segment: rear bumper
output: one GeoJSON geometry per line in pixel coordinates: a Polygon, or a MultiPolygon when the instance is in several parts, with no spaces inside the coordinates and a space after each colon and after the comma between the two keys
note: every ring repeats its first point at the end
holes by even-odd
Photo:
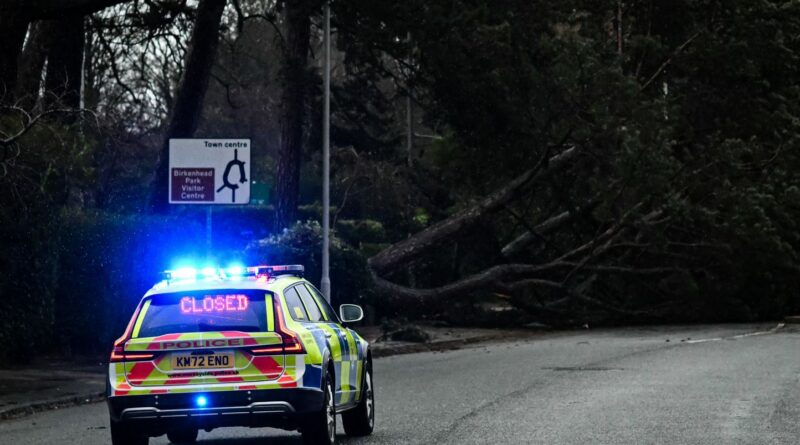
{"type": "Polygon", "coordinates": [[[296,429],[299,418],[304,414],[321,411],[323,403],[323,394],[321,390],[308,388],[290,388],[265,390],[210,392],[200,392],[175,394],[108,397],[109,412],[112,422],[121,423],[149,435],[159,435],[176,428],[189,427],[200,429],[208,429],[231,426],[261,427],[266,426],[287,429],[296,429]],[[207,405],[203,407],[196,406],[196,399],[200,394],[207,399],[207,405]]]}

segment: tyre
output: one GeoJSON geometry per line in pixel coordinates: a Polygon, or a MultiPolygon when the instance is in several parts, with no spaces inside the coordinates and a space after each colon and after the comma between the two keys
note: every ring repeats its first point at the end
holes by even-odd
{"type": "Polygon", "coordinates": [[[374,391],[372,377],[371,365],[368,364],[364,376],[361,400],[357,407],[342,414],[342,421],[345,433],[350,437],[366,436],[372,434],[374,428],[375,416],[374,391]]]}
{"type": "Polygon", "coordinates": [[[187,428],[189,429],[182,429],[168,432],[167,437],[170,442],[174,444],[191,444],[196,442],[198,435],[198,429],[187,428]]]}
{"type": "Polygon", "coordinates": [[[323,409],[319,412],[311,414],[306,418],[301,429],[302,438],[305,445],[332,445],[335,443],[336,423],[336,418],[333,377],[329,371],[325,376],[323,387],[324,400],[323,405],[323,409]]]}
{"type": "Polygon", "coordinates": [[[149,437],[135,433],[130,429],[118,423],[112,421],[110,427],[112,445],[148,445],[149,441],[149,437]]]}

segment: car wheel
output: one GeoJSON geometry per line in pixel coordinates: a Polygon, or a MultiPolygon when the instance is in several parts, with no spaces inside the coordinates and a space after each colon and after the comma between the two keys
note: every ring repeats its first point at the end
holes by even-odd
{"type": "Polygon", "coordinates": [[[303,441],[305,445],[332,445],[335,443],[336,423],[336,415],[332,373],[326,373],[323,388],[324,401],[322,411],[309,415],[305,420],[301,430],[303,441]]]}
{"type": "Polygon", "coordinates": [[[188,444],[195,443],[197,439],[198,435],[198,429],[187,428],[189,429],[182,429],[168,432],[167,437],[171,443],[176,444],[188,444]]]}
{"type": "Polygon", "coordinates": [[[373,432],[375,419],[374,389],[373,387],[371,366],[367,365],[364,377],[361,401],[359,403],[357,407],[342,414],[342,420],[345,433],[349,436],[365,436],[369,435],[373,432]]]}
{"type": "Polygon", "coordinates": [[[110,426],[112,445],[148,445],[149,441],[149,437],[135,433],[130,429],[116,422],[112,421],[110,426]]]}

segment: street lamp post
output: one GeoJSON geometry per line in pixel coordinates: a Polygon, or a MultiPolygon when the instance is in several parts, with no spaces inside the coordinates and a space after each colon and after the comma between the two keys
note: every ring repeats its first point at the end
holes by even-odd
{"type": "Polygon", "coordinates": [[[329,302],[331,301],[331,283],[329,273],[330,215],[330,110],[331,64],[330,7],[329,0],[324,6],[324,18],[325,22],[324,31],[324,104],[323,133],[323,218],[322,270],[321,290],[325,299],[329,302]]]}

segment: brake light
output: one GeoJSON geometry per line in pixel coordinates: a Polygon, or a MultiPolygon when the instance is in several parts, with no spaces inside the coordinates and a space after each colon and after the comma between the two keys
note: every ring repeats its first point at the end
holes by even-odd
{"type": "Polygon", "coordinates": [[[123,336],[115,341],[110,357],[110,363],[120,362],[125,359],[124,354],[124,343],[128,340],[123,336]]]}
{"type": "Polygon", "coordinates": [[[126,354],[124,350],[124,344],[128,339],[125,337],[120,337],[114,344],[110,357],[110,362],[112,363],[126,361],[139,361],[150,360],[154,358],[155,354],[141,353],[134,353],[126,354]]]}
{"type": "Polygon", "coordinates": [[[250,351],[255,355],[292,354],[304,354],[305,350],[301,341],[298,335],[286,327],[281,308],[278,298],[273,298],[274,304],[274,312],[277,323],[277,332],[282,338],[282,346],[273,346],[262,348],[255,348],[250,351]]]}
{"type": "Polygon", "coordinates": [[[124,356],[126,361],[140,361],[149,360],[153,359],[155,355],[153,354],[125,354],[124,356]]]}
{"type": "Polygon", "coordinates": [[[268,355],[283,354],[283,346],[276,346],[274,347],[251,349],[251,353],[255,355],[268,355]]]}

